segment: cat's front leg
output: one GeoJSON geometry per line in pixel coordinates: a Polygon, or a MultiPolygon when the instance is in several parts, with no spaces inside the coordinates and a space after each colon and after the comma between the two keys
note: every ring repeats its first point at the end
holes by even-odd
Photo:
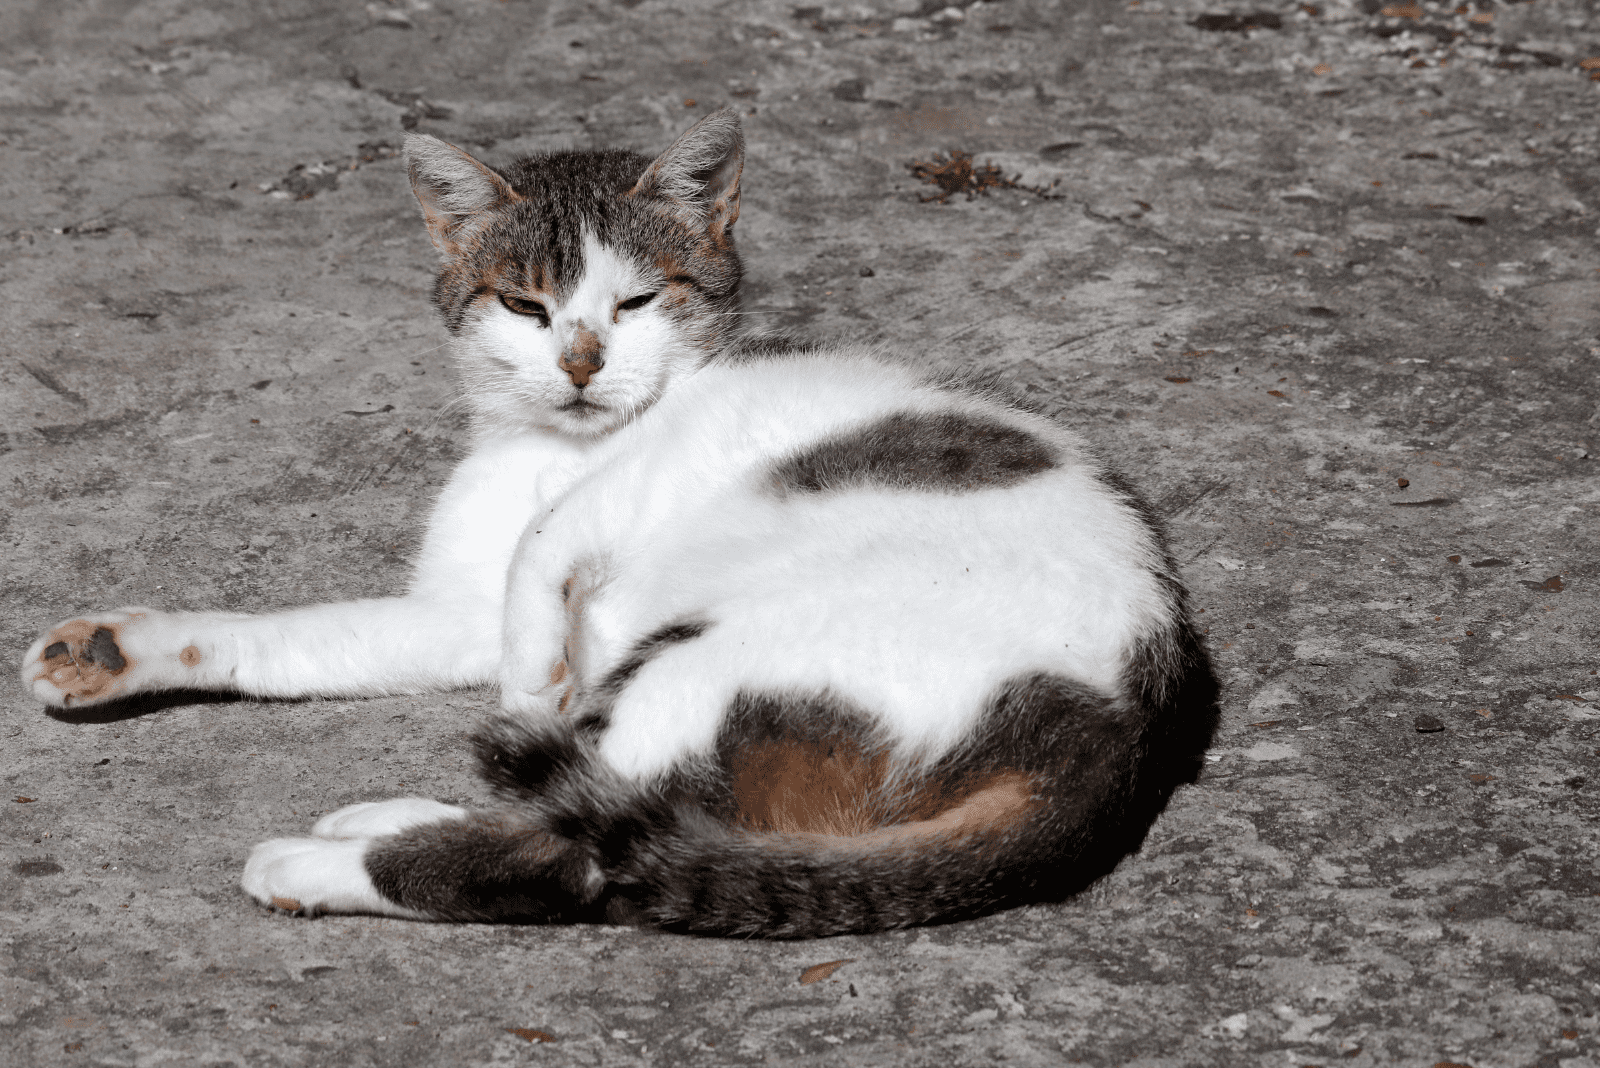
{"type": "MultiPolygon", "coordinates": [[[[582,568],[575,566],[556,530],[530,530],[524,537],[510,571],[504,608],[503,639],[499,676],[502,706],[507,712],[554,716],[564,711],[578,683],[580,667],[577,644],[578,623],[586,590],[582,568]]],[[[557,526],[547,520],[546,529],[557,526]]]]}
{"type": "Polygon", "coordinates": [[[39,700],[56,708],[98,704],[146,692],[179,689],[239,692],[260,697],[357,696],[419,692],[492,682],[499,663],[501,608],[498,582],[461,579],[448,596],[437,592],[315,606],[253,616],[222,613],[167,613],[137,608],[84,616],[61,623],[32,644],[21,664],[24,683],[39,700]]]}
{"type": "Polygon", "coordinates": [[[577,674],[569,652],[571,647],[568,617],[558,596],[552,598],[548,589],[519,591],[507,600],[503,647],[499,673],[502,707],[508,712],[538,715],[557,715],[565,711],[577,684],[577,674]]]}

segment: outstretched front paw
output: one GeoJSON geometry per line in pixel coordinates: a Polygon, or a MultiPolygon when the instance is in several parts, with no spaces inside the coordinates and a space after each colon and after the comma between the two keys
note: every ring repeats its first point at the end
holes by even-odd
{"type": "Polygon", "coordinates": [[[127,694],[138,687],[129,685],[138,673],[140,662],[129,653],[123,634],[128,625],[144,618],[146,613],[139,610],[126,610],[66,621],[49,631],[29,648],[22,664],[22,677],[37,699],[56,708],[96,703],[127,694]]]}

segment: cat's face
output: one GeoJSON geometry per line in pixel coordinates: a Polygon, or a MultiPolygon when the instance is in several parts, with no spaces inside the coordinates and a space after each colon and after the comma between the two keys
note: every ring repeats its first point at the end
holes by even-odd
{"type": "Polygon", "coordinates": [[[684,294],[668,291],[673,284],[619,249],[605,247],[594,234],[584,233],[581,240],[582,264],[577,276],[560,288],[533,285],[516,263],[486,286],[480,277],[469,291],[457,348],[464,386],[480,410],[498,423],[534,421],[579,437],[611,431],[643,409],[678,377],[697,367],[707,354],[668,312],[669,303],[683,303],[684,294]]]}
{"type": "Polygon", "coordinates": [[[465,396],[487,430],[543,428],[586,438],[612,431],[646,408],[674,382],[718,352],[735,333],[740,271],[730,228],[737,215],[742,146],[736,116],[721,111],[701,121],[655,161],[623,152],[559,153],[521,160],[499,175],[453,147],[431,138],[413,137],[406,144],[413,183],[431,233],[444,258],[433,295],[456,344],[465,396]]]}

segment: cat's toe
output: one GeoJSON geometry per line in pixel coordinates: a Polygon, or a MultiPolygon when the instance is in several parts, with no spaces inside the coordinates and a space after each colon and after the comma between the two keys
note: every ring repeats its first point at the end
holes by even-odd
{"type": "Polygon", "coordinates": [[[322,817],[313,827],[312,834],[321,839],[338,840],[379,837],[398,833],[412,827],[460,818],[467,814],[465,809],[428,799],[412,797],[376,802],[364,802],[346,806],[322,817]]]}
{"type": "Polygon", "coordinates": [[[128,684],[137,664],[127,651],[123,631],[127,624],[142,617],[142,613],[123,611],[66,621],[53,628],[30,646],[22,663],[22,679],[37,699],[53,707],[81,706],[106,701],[130,692],[128,684]]]}
{"type": "Polygon", "coordinates": [[[364,839],[334,841],[320,838],[267,840],[254,848],[241,878],[242,888],[258,902],[276,910],[308,916],[326,913],[362,913],[421,919],[428,917],[389,901],[378,892],[365,868],[364,858],[370,842],[364,839]]]}

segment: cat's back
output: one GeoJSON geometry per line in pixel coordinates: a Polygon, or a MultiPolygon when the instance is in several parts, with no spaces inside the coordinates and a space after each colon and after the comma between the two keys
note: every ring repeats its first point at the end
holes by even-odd
{"type": "Polygon", "coordinates": [[[931,379],[895,354],[868,345],[779,351],[709,364],[673,389],[647,415],[617,437],[612,453],[648,458],[663,466],[702,465],[715,483],[758,470],[784,484],[779,491],[810,492],[874,486],[960,493],[1015,485],[1052,470],[1070,469],[1097,478],[1104,466],[1083,438],[1047,417],[1025,409],[996,392],[957,381],[931,379]]]}

